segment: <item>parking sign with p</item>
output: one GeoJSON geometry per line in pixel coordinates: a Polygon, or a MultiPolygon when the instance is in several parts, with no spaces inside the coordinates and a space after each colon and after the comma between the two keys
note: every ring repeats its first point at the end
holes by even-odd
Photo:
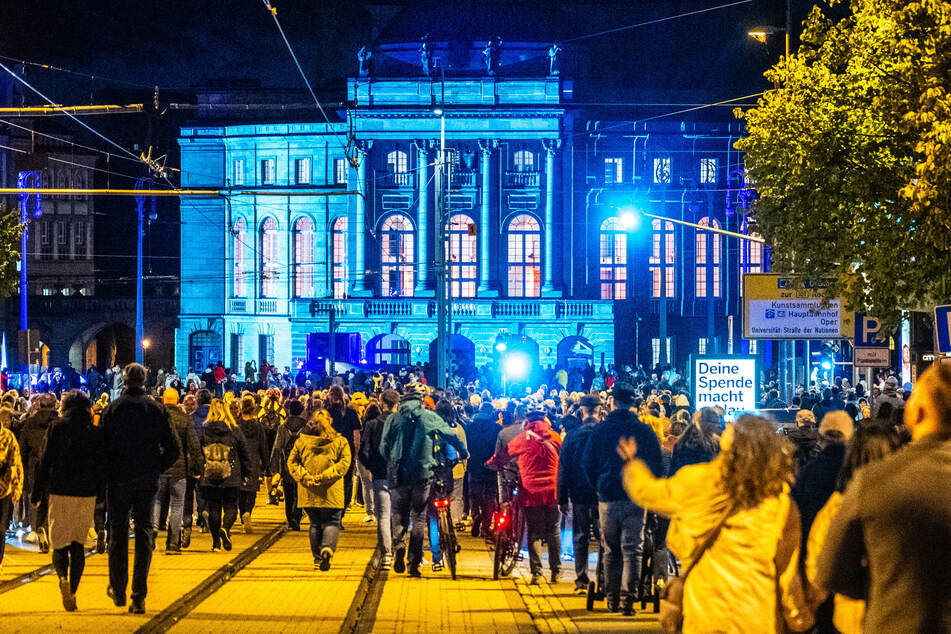
{"type": "Polygon", "coordinates": [[[881,332],[882,324],[877,318],[863,314],[857,313],[855,317],[855,325],[854,346],[857,348],[877,348],[888,347],[888,337],[881,332]]]}

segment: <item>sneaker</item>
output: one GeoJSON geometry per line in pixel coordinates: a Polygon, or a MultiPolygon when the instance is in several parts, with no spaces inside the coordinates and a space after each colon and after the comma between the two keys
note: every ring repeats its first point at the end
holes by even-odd
{"type": "Polygon", "coordinates": [[[104,530],[100,530],[97,534],[96,541],[96,546],[95,550],[97,554],[104,554],[106,551],[106,535],[104,530]]]}
{"type": "Polygon", "coordinates": [[[120,595],[115,592],[115,591],[110,584],[107,588],[107,594],[112,600],[115,606],[120,607],[124,606],[126,603],[126,599],[124,594],[120,595]]]}
{"type": "Polygon", "coordinates": [[[183,529],[181,536],[181,548],[189,548],[191,541],[191,527],[187,527],[183,529]]]}
{"type": "Polygon", "coordinates": [[[213,545],[212,548],[212,552],[215,553],[221,552],[221,546],[219,545],[213,545]]]}
{"type": "Polygon", "coordinates": [[[133,598],[131,604],[128,611],[132,614],[145,614],[146,611],[145,606],[145,602],[144,598],[133,598]]]}
{"type": "Polygon", "coordinates": [[[380,566],[381,570],[388,570],[392,567],[393,559],[392,555],[386,554],[382,556],[380,566]]]}
{"type": "Polygon", "coordinates": [[[248,512],[241,514],[241,520],[243,525],[244,533],[247,534],[252,534],[253,530],[251,522],[251,514],[248,512]]]}
{"type": "Polygon", "coordinates": [[[71,612],[76,610],[77,606],[75,598],[71,590],[69,581],[65,578],[61,578],[59,581],[59,586],[61,594],[63,606],[66,611],[71,612]]]}
{"type": "Polygon", "coordinates": [[[326,571],[330,569],[331,561],[333,553],[329,548],[326,548],[321,551],[320,564],[320,571],[326,571]]]}
{"type": "Polygon", "coordinates": [[[222,545],[226,551],[231,551],[233,546],[230,535],[230,531],[227,529],[222,529],[221,534],[221,541],[222,545]]]}
{"type": "Polygon", "coordinates": [[[180,547],[178,545],[170,544],[166,544],[165,551],[165,555],[180,555],[181,553],[180,547]]]}
{"type": "Polygon", "coordinates": [[[530,580],[529,585],[536,585],[534,586],[540,585],[541,575],[537,573],[533,573],[530,580]]]}
{"type": "Polygon", "coordinates": [[[365,523],[371,523],[375,521],[375,517],[372,515],[368,514],[364,516],[363,521],[365,523]]]}
{"type": "Polygon", "coordinates": [[[46,529],[41,527],[37,531],[37,540],[39,548],[39,553],[49,553],[50,546],[47,534],[46,529]]]}
{"type": "Polygon", "coordinates": [[[406,570],[405,563],[405,549],[401,548],[396,550],[395,559],[393,563],[393,569],[395,573],[399,574],[403,574],[406,570]]]}
{"type": "Polygon", "coordinates": [[[421,578],[422,575],[418,566],[410,566],[407,573],[408,577],[417,578],[421,578]]]}
{"type": "Polygon", "coordinates": [[[313,569],[316,571],[320,569],[321,564],[322,560],[320,558],[316,558],[318,559],[315,559],[313,565],[313,569]]]}

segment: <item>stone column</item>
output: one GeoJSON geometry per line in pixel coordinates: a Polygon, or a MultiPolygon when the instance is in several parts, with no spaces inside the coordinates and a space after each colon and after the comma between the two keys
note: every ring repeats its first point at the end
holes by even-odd
{"type": "Polygon", "coordinates": [[[416,256],[417,276],[415,290],[417,294],[424,293],[427,289],[429,277],[427,256],[428,202],[428,163],[429,153],[428,148],[429,144],[428,140],[415,141],[417,152],[417,170],[418,198],[417,223],[417,245],[416,256]]]}
{"type": "Polygon", "coordinates": [[[544,280],[541,291],[546,294],[554,292],[553,277],[553,209],[554,187],[554,158],[557,147],[557,139],[543,141],[545,152],[545,200],[544,223],[544,280]]]}
{"type": "Polygon", "coordinates": [[[481,196],[480,216],[478,233],[479,237],[480,252],[479,256],[480,266],[478,293],[483,294],[490,292],[490,192],[491,174],[490,167],[493,148],[497,146],[497,140],[484,140],[479,142],[480,154],[481,196]]]}
{"type": "Polygon", "coordinates": [[[356,206],[354,226],[347,229],[354,234],[353,269],[355,276],[352,291],[352,295],[367,294],[366,282],[365,249],[365,231],[366,197],[369,193],[366,185],[366,168],[367,156],[370,145],[369,141],[358,145],[355,151],[357,179],[355,190],[361,192],[356,197],[356,206]]]}

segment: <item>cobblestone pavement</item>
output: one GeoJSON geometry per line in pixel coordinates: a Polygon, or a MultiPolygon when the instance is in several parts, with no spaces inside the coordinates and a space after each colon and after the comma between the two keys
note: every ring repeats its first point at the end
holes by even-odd
{"type": "MultiPolygon", "coordinates": [[[[492,554],[482,540],[460,535],[461,551],[458,556],[458,579],[451,580],[448,570],[433,572],[428,551],[420,580],[382,570],[374,576],[371,565],[376,543],[375,524],[362,522],[363,512],[348,512],[330,572],[315,571],[309,548],[306,518],[301,532],[287,532],[214,591],[200,600],[189,602],[180,621],[166,623],[175,633],[217,630],[240,632],[421,632],[446,633],[628,631],[659,632],[655,615],[648,610],[630,618],[608,613],[601,601],[592,613],[585,610],[585,599],[572,594],[574,575],[571,562],[564,562],[564,581],[530,586],[526,556],[509,579],[492,580],[492,554]],[[364,601],[362,612],[355,608],[364,601]]],[[[77,597],[79,612],[64,612],[54,574],[14,587],[0,585],[0,632],[72,631],[77,632],[131,632],[143,627],[154,629],[164,609],[183,604],[182,598],[235,559],[283,523],[283,508],[263,504],[263,497],[255,511],[255,534],[248,536],[235,527],[233,552],[212,553],[210,535],[194,532],[192,546],[180,556],[165,556],[162,551],[164,537],[160,534],[151,569],[146,616],[134,616],[112,604],[105,592],[108,578],[105,555],[90,555],[77,597]]],[[[35,552],[35,547],[8,546],[1,582],[49,564],[49,556],[35,552]]]]}

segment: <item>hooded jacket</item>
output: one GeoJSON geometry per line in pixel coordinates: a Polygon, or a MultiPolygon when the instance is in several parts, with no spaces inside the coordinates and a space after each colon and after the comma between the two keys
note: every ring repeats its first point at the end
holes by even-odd
{"type": "Polygon", "coordinates": [[[21,497],[24,481],[23,467],[18,444],[14,434],[8,429],[0,427],[0,500],[9,499],[16,501],[21,497]]]}
{"type": "Polygon", "coordinates": [[[197,476],[202,475],[203,458],[199,436],[196,432],[192,418],[187,415],[180,405],[166,405],[173,434],[177,441],[180,454],[173,464],[164,473],[175,479],[197,476]]]}
{"type": "Polygon", "coordinates": [[[205,422],[201,439],[202,448],[215,443],[219,443],[231,447],[229,454],[230,476],[222,482],[214,483],[207,480],[203,474],[200,482],[201,486],[220,488],[237,488],[241,485],[243,480],[250,472],[250,462],[246,447],[246,443],[243,435],[238,427],[232,429],[223,421],[205,422]]]}
{"type": "Polygon", "coordinates": [[[614,410],[600,423],[592,429],[583,454],[582,463],[583,473],[589,485],[596,490],[599,502],[614,502],[630,500],[622,485],[621,472],[624,463],[616,451],[621,437],[632,437],[637,441],[638,455],[648,466],[655,476],[660,475],[663,469],[661,450],[657,437],[649,426],[639,421],[636,415],[628,410],[614,410]]]}
{"type": "Polygon", "coordinates": [[[244,436],[249,459],[250,469],[246,484],[242,484],[242,491],[257,491],[260,487],[261,476],[270,459],[264,427],[258,419],[253,417],[249,419],[242,417],[236,421],[244,436]]]}
{"type": "Polygon", "coordinates": [[[522,486],[522,503],[526,506],[557,506],[557,492],[559,461],[559,454],[562,444],[562,438],[552,429],[548,419],[525,422],[524,432],[513,439],[508,445],[508,451],[518,462],[522,486]]]}
{"type": "Polygon", "coordinates": [[[287,460],[294,445],[306,422],[303,417],[291,415],[277,428],[275,439],[271,451],[269,469],[272,474],[287,474],[287,460]]]}
{"type": "Polygon", "coordinates": [[[382,413],[377,417],[366,422],[361,433],[361,443],[359,451],[359,462],[371,473],[373,480],[387,480],[387,461],[380,452],[380,445],[385,424],[392,412],[387,411],[382,413]]]}
{"type": "Polygon", "coordinates": [[[344,477],[350,468],[352,458],[347,440],[340,433],[319,434],[314,426],[308,425],[302,431],[295,443],[288,458],[286,467],[289,473],[298,483],[298,508],[319,508],[344,509],[344,477]],[[313,477],[318,481],[311,486],[304,483],[305,476],[313,477]]]}
{"type": "Polygon", "coordinates": [[[391,486],[419,484],[425,482],[433,477],[433,468],[436,464],[434,452],[434,437],[437,436],[457,450],[460,459],[468,458],[468,453],[464,445],[445,421],[434,412],[425,408],[419,397],[411,396],[403,401],[397,411],[385,421],[379,453],[388,461],[388,480],[391,486]]]}
{"type": "Polygon", "coordinates": [[[589,483],[584,473],[582,462],[584,450],[596,424],[584,424],[569,431],[565,437],[560,456],[558,478],[558,502],[562,505],[571,502],[575,504],[597,504],[598,500],[597,491],[589,483]]]}
{"type": "Polygon", "coordinates": [[[480,409],[467,428],[467,444],[470,455],[468,466],[468,477],[470,482],[494,481],[497,476],[495,472],[485,466],[486,461],[492,457],[495,451],[496,444],[501,427],[498,423],[497,414],[491,409],[480,409]]]}

